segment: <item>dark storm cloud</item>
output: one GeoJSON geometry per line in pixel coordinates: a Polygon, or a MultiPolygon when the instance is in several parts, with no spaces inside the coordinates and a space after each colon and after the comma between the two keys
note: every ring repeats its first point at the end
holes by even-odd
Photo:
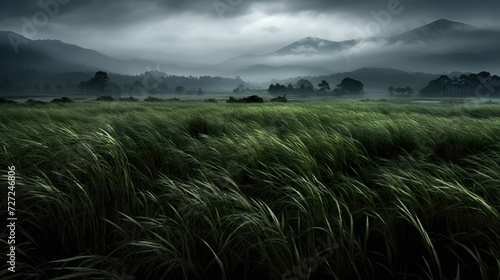
{"type": "MultiPolygon", "coordinates": [[[[406,12],[417,15],[418,14],[422,16],[427,14],[434,15],[455,15],[459,16],[483,14],[486,17],[494,16],[498,14],[498,8],[500,8],[500,1],[494,0],[482,0],[478,1],[460,0],[451,1],[439,0],[435,1],[421,0],[393,0],[406,8],[406,12]]],[[[294,13],[302,11],[314,11],[320,13],[340,11],[347,12],[353,15],[366,16],[367,11],[384,9],[391,0],[308,0],[310,1],[296,0],[266,1],[261,0],[246,0],[251,4],[261,3],[267,4],[278,3],[282,4],[281,12],[287,12],[294,13]]],[[[273,10],[278,12],[281,10],[273,10]]]]}
{"type": "Polygon", "coordinates": [[[60,14],[66,14],[76,12],[86,12],[88,16],[93,17],[93,14],[101,15],[106,14],[111,17],[101,19],[111,21],[118,15],[122,12],[131,12],[149,7],[154,7],[158,13],[171,14],[187,12],[202,13],[212,13],[212,3],[208,0],[187,0],[182,1],[170,0],[166,1],[152,0],[135,1],[131,0],[88,0],[84,1],[72,0],[30,0],[26,1],[10,0],[5,0],[0,3],[0,19],[17,18],[25,16],[27,17],[42,9],[43,11],[43,6],[50,6],[55,3],[62,7],[60,14]]]}
{"type": "MultiPolygon", "coordinates": [[[[477,21],[497,18],[497,12],[500,8],[500,1],[492,0],[475,1],[475,2],[463,0],[454,1],[392,0],[349,1],[345,0],[283,0],[275,1],[253,0],[171,0],[167,1],[153,0],[136,1],[130,0],[89,0],[85,1],[69,0],[60,0],[59,3],[68,2],[60,7],[59,15],[64,17],[64,23],[94,26],[99,25],[103,27],[110,26],[124,25],[145,20],[149,16],[155,18],[166,18],[185,13],[189,13],[214,18],[230,18],[243,16],[256,10],[268,15],[279,14],[294,14],[307,11],[319,14],[329,14],[342,13],[354,20],[370,19],[372,10],[377,12],[386,8],[388,3],[395,1],[403,7],[406,19],[410,18],[416,21],[423,21],[427,22],[431,19],[443,18],[458,19],[477,19],[477,21]]],[[[28,1],[6,0],[0,3],[0,23],[8,22],[10,24],[17,21],[19,25],[21,17],[31,18],[38,11],[43,10],[41,3],[58,3],[57,0],[32,0],[28,1]]]]}
{"type": "Polygon", "coordinates": [[[303,37],[312,36],[337,41],[352,39],[359,36],[368,24],[376,19],[373,15],[388,9],[388,5],[396,5],[401,11],[390,18],[378,31],[380,35],[400,33],[441,18],[477,25],[492,26],[500,26],[497,12],[500,8],[500,1],[494,0],[471,1],[461,0],[452,1],[396,0],[307,0],[280,0],[276,1],[254,0],[145,0],[141,1],[127,0],[30,0],[26,1],[12,0],[2,0],[0,4],[0,30],[9,30],[19,33],[31,39],[57,39],[98,50],[112,56],[149,58],[174,57],[180,60],[192,59],[197,63],[203,59],[210,59],[210,63],[236,55],[271,52],[303,37]],[[36,32],[23,33],[23,29],[28,30],[26,20],[33,24],[35,15],[45,13],[49,15],[47,23],[37,28],[36,32]],[[47,12],[42,6],[49,7],[47,12]]]}

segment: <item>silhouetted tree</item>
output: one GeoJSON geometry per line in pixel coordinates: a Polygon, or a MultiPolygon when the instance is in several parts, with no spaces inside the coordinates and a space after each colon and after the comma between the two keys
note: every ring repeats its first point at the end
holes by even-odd
{"type": "Polygon", "coordinates": [[[277,87],[273,84],[271,84],[268,89],[267,91],[271,94],[272,94],[276,91],[275,87],[277,87]]]}
{"type": "Polygon", "coordinates": [[[396,94],[399,96],[403,95],[404,91],[405,90],[401,87],[397,87],[395,90],[396,94]]]}
{"type": "Polygon", "coordinates": [[[435,96],[458,97],[477,96],[475,97],[490,96],[496,96],[500,95],[500,81],[498,76],[493,76],[488,72],[483,71],[477,74],[462,75],[458,78],[450,79],[447,75],[442,75],[437,79],[430,81],[428,85],[419,92],[423,96],[435,96]]]}
{"type": "Polygon", "coordinates": [[[180,94],[184,93],[185,90],[184,87],[181,86],[177,86],[175,89],[175,93],[179,93],[180,94]]]}
{"type": "Polygon", "coordinates": [[[438,79],[431,81],[428,86],[421,91],[424,95],[428,95],[445,96],[447,91],[447,89],[450,85],[451,84],[451,80],[448,76],[444,75],[441,75],[438,79]]]}
{"type": "Polygon", "coordinates": [[[393,96],[395,92],[395,88],[392,86],[391,85],[388,89],[388,93],[392,96],[393,96]]]}
{"type": "Polygon", "coordinates": [[[88,81],[83,81],[78,84],[77,88],[81,91],[87,92],[92,91],[103,92],[107,89],[109,80],[110,80],[107,73],[106,72],[98,71],[96,73],[93,78],[88,81]]]}
{"type": "Polygon", "coordinates": [[[295,88],[299,90],[297,91],[302,94],[309,94],[314,92],[314,88],[312,83],[308,80],[304,79],[301,79],[296,83],[295,88]]]}
{"type": "Polygon", "coordinates": [[[47,83],[45,84],[44,85],[44,90],[47,91],[51,90],[51,86],[47,83]]]}
{"type": "Polygon", "coordinates": [[[138,94],[147,93],[147,91],[142,82],[137,80],[137,81],[133,82],[135,83],[130,87],[129,93],[132,94],[138,94]]]}
{"type": "Polygon", "coordinates": [[[287,87],[278,83],[274,84],[276,85],[271,84],[268,89],[268,92],[271,94],[277,94],[286,93],[288,91],[287,87]]]}
{"type": "Polygon", "coordinates": [[[318,83],[319,90],[321,93],[325,93],[325,92],[330,90],[331,89],[330,86],[328,82],[324,80],[323,79],[319,85],[318,83]]]}
{"type": "Polygon", "coordinates": [[[233,90],[233,93],[240,93],[244,91],[245,89],[244,85],[240,84],[237,88],[233,90]]]}
{"type": "Polygon", "coordinates": [[[349,79],[348,77],[343,79],[341,83],[337,85],[336,92],[338,94],[344,95],[347,94],[360,94],[363,92],[364,86],[360,81],[350,78],[349,79]]]}
{"type": "Polygon", "coordinates": [[[410,97],[414,92],[414,90],[408,86],[404,88],[400,87],[395,88],[392,86],[390,86],[388,90],[391,95],[394,95],[395,92],[397,95],[398,96],[403,96],[410,97]]]}
{"type": "Polygon", "coordinates": [[[404,90],[406,94],[406,96],[410,97],[412,94],[413,96],[414,90],[408,86],[404,89],[404,90]]]}
{"type": "Polygon", "coordinates": [[[99,92],[105,92],[103,91],[107,88],[109,80],[110,80],[107,73],[106,72],[98,71],[93,78],[89,81],[88,82],[88,86],[94,90],[95,90],[99,92]]]}

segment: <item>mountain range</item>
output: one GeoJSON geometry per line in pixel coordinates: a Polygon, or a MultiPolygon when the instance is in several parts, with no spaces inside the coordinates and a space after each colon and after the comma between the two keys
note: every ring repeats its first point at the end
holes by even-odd
{"type": "MultiPolygon", "coordinates": [[[[245,55],[229,59],[215,66],[220,68],[243,67],[250,67],[255,64],[265,64],[271,67],[276,67],[284,65],[299,65],[305,67],[313,67],[331,72],[351,71],[365,67],[378,68],[392,68],[407,71],[416,71],[434,73],[438,73],[458,71],[467,72],[477,72],[481,71],[500,72],[500,31],[496,30],[481,28],[466,24],[442,19],[401,34],[384,37],[380,36],[360,38],[338,42],[312,37],[304,38],[280,49],[270,53],[258,55],[245,55]]],[[[253,77],[263,79],[267,73],[261,73],[261,77],[253,77]]]]}
{"type": "Polygon", "coordinates": [[[170,69],[177,71],[183,68],[169,64],[160,64],[149,61],[138,59],[116,59],[102,54],[97,51],[83,48],[73,44],[66,43],[56,40],[31,40],[13,32],[0,31],[0,59],[4,67],[0,70],[0,74],[10,73],[29,69],[48,72],[58,72],[93,71],[104,70],[110,72],[122,74],[139,74],[151,70],[155,67],[162,67],[162,69],[170,69]],[[25,42],[19,44],[17,53],[12,45],[11,41],[18,42],[25,42]]]}
{"type": "Polygon", "coordinates": [[[471,72],[487,71],[496,73],[500,72],[500,31],[476,27],[471,25],[442,19],[401,34],[389,36],[359,36],[350,40],[337,42],[313,37],[304,38],[271,52],[263,54],[249,54],[231,58],[216,64],[196,67],[185,67],[178,65],[161,63],[162,57],[155,61],[150,61],[139,59],[117,59],[92,50],[55,40],[31,40],[9,31],[0,31],[0,78],[4,77],[9,78],[26,69],[53,73],[72,72],[92,72],[100,70],[123,75],[135,75],[153,70],[158,70],[174,75],[190,75],[197,76],[206,75],[231,77],[240,76],[243,80],[251,82],[265,82],[300,76],[327,76],[333,73],[349,72],[359,69],[369,69],[390,68],[412,72],[425,72],[435,74],[454,71],[471,72]],[[11,44],[12,40],[21,41],[17,54],[11,44]]]}

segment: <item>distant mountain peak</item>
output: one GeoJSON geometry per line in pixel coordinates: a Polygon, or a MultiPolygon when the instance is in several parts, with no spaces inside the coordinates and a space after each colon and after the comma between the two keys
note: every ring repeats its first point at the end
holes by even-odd
{"type": "Polygon", "coordinates": [[[467,24],[453,21],[445,19],[440,19],[425,25],[419,27],[402,34],[394,36],[391,39],[392,42],[400,40],[410,43],[419,41],[426,42],[430,42],[441,39],[456,36],[458,35],[461,36],[466,32],[475,31],[477,27],[467,24]]]}
{"type": "Polygon", "coordinates": [[[475,26],[459,22],[452,21],[445,19],[440,19],[423,26],[422,26],[411,31],[409,32],[442,32],[460,30],[469,30],[475,28],[475,26]]]}
{"type": "Polygon", "coordinates": [[[0,34],[6,35],[11,34],[13,34],[21,36],[21,35],[18,34],[14,32],[10,31],[4,31],[0,30],[0,34]]]}
{"type": "Polygon", "coordinates": [[[426,25],[428,27],[426,28],[437,29],[443,30],[443,29],[462,28],[469,28],[474,26],[467,24],[466,24],[459,22],[452,21],[445,19],[440,19],[426,25]]]}
{"type": "Polygon", "coordinates": [[[288,54],[297,55],[313,55],[327,52],[331,52],[333,48],[338,51],[338,42],[331,41],[315,37],[306,37],[299,40],[275,52],[274,54],[281,55],[290,55],[288,54]]]}
{"type": "Polygon", "coordinates": [[[437,19],[439,20],[435,20],[435,21],[428,24],[429,25],[435,24],[439,25],[443,25],[444,24],[448,25],[463,24],[463,23],[458,22],[449,20],[447,19],[437,19]]]}
{"type": "Polygon", "coordinates": [[[26,41],[31,41],[31,40],[21,35],[11,31],[1,31],[0,29],[0,41],[5,40],[10,40],[10,36],[13,38],[17,39],[21,38],[21,40],[26,41]]]}
{"type": "Polygon", "coordinates": [[[307,36],[309,37],[306,37],[296,42],[299,43],[305,43],[312,42],[327,41],[327,40],[315,37],[307,36]]]}

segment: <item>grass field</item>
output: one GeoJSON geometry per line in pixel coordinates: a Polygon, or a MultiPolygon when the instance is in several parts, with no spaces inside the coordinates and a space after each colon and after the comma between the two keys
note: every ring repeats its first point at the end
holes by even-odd
{"type": "MultiPolygon", "coordinates": [[[[141,104],[52,104],[34,107],[18,105],[0,107],[0,161],[3,198],[7,197],[7,165],[16,167],[17,262],[15,275],[2,268],[1,279],[500,279],[500,105],[463,105],[366,103],[238,104],[179,103],[173,104],[141,104]]],[[[7,200],[2,198],[1,209],[7,209],[7,200]]],[[[8,215],[2,210],[2,221],[8,215]]]]}

